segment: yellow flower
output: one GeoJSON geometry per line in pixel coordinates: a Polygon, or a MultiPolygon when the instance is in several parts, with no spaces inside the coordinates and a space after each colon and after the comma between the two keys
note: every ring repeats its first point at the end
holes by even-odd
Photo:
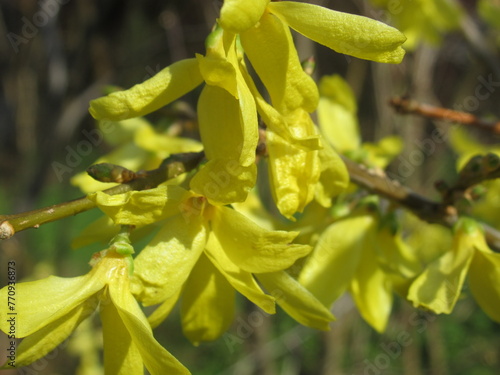
{"type": "Polygon", "coordinates": [[[461,218],[455,228],[455,234],[453,240],[452,248],[433,262],[418,276],[409,289],[408,298],[417,307],[425,307],[437,313],[451,313],[460,295],[467,273],[469,276],[469,284],[472,294],[480,306],[491,319],[500,322],[500,289],[498,281],[500,277],[500,254],[493,252],[487,245],[481,230],[474,220],[467,218],[461,218]]]}
{"type": "Polygon", "coordinates": [[[383,332],[386,328],[392,307],[393,290],[406,297],[409,285],[420,270],[420,264],[402,239],[400,234],[395,227],[396,223],[390,215],[385,215],[384,220],[380,220],[374,203],[370,197],[353,212],[330,225],[320,234],[314,250],[306,260],[299,276],[299,282],[309,290],[326,306],[330,306],[346,291],[350,292],[364,320],[379,332],[383,332]]]}
{"type": "Polygon", "coordinates": [[[226,0],[222,8],[218,27],[207,37],[207,51],[205,56],[197,55],[195,59],[187,59],[173,64],[151,79],[128,90],[115,93],[91,102],[90,112],[97,119],[117,120],[143,115],[155,110],[188,92],[204,81],[205,85],[198,102],[200,133],[208,161],[193,178],[190,186],[193,191],[208,198],[211,204],[227,204],[243,201],[256,181],[255,152],[258,139],[257,112],[259,112],[269,129],[276,134],[270,148],[277,151],[271,151],[272,179],[275,183],[273,193],[279,209],[287,217],[302,209],[314,196],[315,185],[319,177],[319,163],[317,151],[321,146],[308,113],[315,111],[318,101],[318,93],[315,83],[302,69],[292,39],[289,26],[309,37],[340,52],[381,62],[399,62],[405,53],[400,46],[405,37],[396,30],[381,23],[366,18],[333,11],[318,6],[293,2],[271,3],[267,0],[252,1],[240,0],[226,0]],[[246,55],[270,94],[272,106],[266,103],[259,94],[245,66],[244,55],[246,55]],[[299,155],[293,160],[309,171],[306,175],[282,167],[289,163],[291,154],[299,155]],[[214,182],[220,185],[214,194],[207,193],[205,186],[214,182]],[[306,185],[305,193],[292,186],[300,179],[306,185]],[[221,185],[220,174],[227,176],[221,185]],[[292,181],[289,188],[281,187],[292,181]],[[237,163],[238,172],[233,172],[237,163]]]}
{"type": "MultiPolygon", "coordinates": [[[[380,22],[365,17],[334,11],[323,7],[310,4],[290,1],[270,2],[263,0],[256,2],[248,0],[233,0],[224,2],[221,12],[220,24],[228,30],[236,33],[248,31],[263,20],[259,16],[269,12],[281,20],[285,24],[309,38],[338,52],[361,58],[380,62],[399,63],[404,55],[404,50],[400,47],[406,38],[401,32],[380,22]]],[[[265,41],[273,36],[269,35],[263,40],[255,40],[254,44],[265,41]]]]}
{"type": "Polygon", "coordinates": [[[392,285],[391,281],[379,264],[377,257],[378,250],[375,246],[377,239],[377,230],[378,220],[375,213],[361,207],[358,211],[331,224],[320,236],[314,250],[306,261],[299,277],[299,282],[304,286],[325,305],[329,306],[347,290],[351,293],[362,316],[370,325],[380,332],[385,330],[392,307],[392,285]]]}
{"type": "MultiPolygon", "coordinates": [[[[189,371],[155,340],[147,320],[130,290],[130,265],[129,256],[120,254],[111,248],[102,252],[95,258],[92,270],[86,275],[73,278],[50,277],[45,279],[16,285],[16,292],[19,297],[16,301],[15,330],[17,338],[24,338],[17,350],[16,367],[25,366],[44,356],[65,340],[81,322],[92,314],[98,307],[103,326],[104,348],[104,366],[106,374],[134,374],[143,373],[145,366],[151,374],[189,374],[189,371]]],[[[9,323],[7,319],[1,319],[0,330],[9,332],[9,323]]],[[[7,286],[0,291],[0,299],[7,300],[7,286]]]]}
{"type": "Polygon", "coordinates": [[[96,201],[97,205],[119,225],[143,225],[160,220],[167,219],[157,234],[136,258],[133,285],[133,292],[144,305],[161,304],[149,319],[154,327],[164,320],[182,293],[181,310],[184,333],[195,344],[220,337],[232,321],[234,309],[234,288],[268,313],[275,313],[275,301],[300,322],[325,330],[334,316],[307,291],[299,286],[297,281],[283,272],[297,260],[310,252],[310,246],[291,243],[298,233],[263,229],[230,207],[211,205],[206,198],[185,190],[178,186],[161,186],[155,189],[112,196],[99,192],[88,197],[96,201]],[[143,203],[146,199],[151,208],[149,217],[143,215],[143,203]],[[259,279],[271,295],[262,290],[255,278],[259,279]]]}

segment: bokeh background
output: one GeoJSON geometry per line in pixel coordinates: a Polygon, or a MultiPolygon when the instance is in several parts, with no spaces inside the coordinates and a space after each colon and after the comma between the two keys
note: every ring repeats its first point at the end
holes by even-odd
{"type": "MultiPolygon", "coordinates": [[[[204,52],[204,41],[217,15],[223,0],[145,1],[91,0],[0,0],[0,214],[16,213],[72,199],[83,195],[68,182],[71,176],[86,169],[91,162],[111,148],[103,143],[83,152],[78,146],[95,125],[87,110],[89,100],[102,95],[104,86],[112,84],[126,88],[145,80],[172,62],[204,52]],[[67,166],[63,173],[54,169],[58,162],[67,166]],[[67,159],[76,150],[78,157],[67,159]]],[[[317,65],[314,75],[316,79],[328,74],[340,74],[351,84],[358,100],[360,126],[364,141],[375,141],[389,134],[399,135],[404,141],[404,150],[390,166],[391,175],[420,193],[437,199],[434,182],[440,179],[451,179],[455,174],[455,157],[447,143],[437,144],[435,150],[417,163],[410,162],[410,170],[403,168],[412,152],[437,127],[446,131],[450,124],[396,114],[387,103],[391,97],[405,95],[422,102],[470,111],[478,116],[500,118],[500,32],[493,13],[481,11],[484,2],[443,0],[341,1],[311,1],[336,10],[365,15],[405,29],[412,38],[409,52],[401,65],[391,66],[373,63],[338,54],[297,35],[296,41],[301,58],[315,57],[317,65]],[[480,77],[495,83],[478,99],[477,88],[482,82],[480,77]],[[376,6],[385,3],[386,8],[376,6]]],[[[396,304],[387,333],[379,335],[361,319],[349,297],[345,296],[335,304],[334,312],[337,317],[330,332],[324,333],[301,327],[280,311],[274,316],[266,316],[241,297],[238,317],[229,331],[218,341],[194,347],[182,336],[177,312],[154,332],[158,340],[196,374],[264,374],[305,375],[320,374],[491,375],[500,373],[500,326],[490,321],[470,297],[460,300],[452,316],[439,316],[417,311],[401,300],[396,304]]],[[[71,249],[71,238],[98,216],[96,212],[88,213],[20,233],[11,239],[0,243],[1,286],[6,285],[7,260],[15,259],[18,279],[39,278],[52,274],[70,277],[86,272],[89,256],[99,248],[71,249]]],[[[53,374],[98,374],[99,344],[98,319],[85,325],[48,359],[38,362],[22,373],[53,374]]],[[[487,144],[494,144],[498,139],[471,129],[470,136],[487,144]]],[[[183,98],[187,103],[195,104],[196,95],[183,98]]],[[[161,112],[150,117],[153,122],[158,120],[161,112]]],[[[490,0],[491,6],[500,6],[499,1],[490,0]]],[[[3,335],[0,347],[5,348],[3,335]]]]}

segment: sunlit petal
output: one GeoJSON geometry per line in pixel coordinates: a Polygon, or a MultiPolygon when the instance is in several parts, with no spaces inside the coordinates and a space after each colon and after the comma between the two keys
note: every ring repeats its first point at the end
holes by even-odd
{"type": "Polygon", "coordinates": [[[141,251],[134,261],[134,276],[132,282],[132,289],[134,293],[143,304],[147,306],[159,303],[173,296],[183,285],[202,252],[205,246],[207,231],[206,227],[199,218],[192,218],[188,224],[180,214],[167,221],[154,238],[141,251]]]}
{"type": "Polygon", "coordinates": [[[330,330],[329,323],[335,319],[329,310],[320,302],[306,289],[287,273],[283,271],[278,272],[258,274],[256,276],[259,281],[274,298],[275,296],[276,301],[290,316],[303,325],[322,330],[330,330]]]}
{"type": "Polygon", "coordinates": [[[194,345],[198,345],[201,341],[212,341],[218,338],[228,329],[234,318],[234,300],[235,294],[233,288],[205,256],[203,255],[199,260],[192,272],[190,277],[187,282],[185,290],[182,297],[181,305],[182,325],[184,334],[194,345]]]}
{"type": "Polygon", "coordinates": [[[401,46],[407,38],[399,31],[381,22],[361,16],[335,11],[316,5],[299,2],[282,1],[280,2],[272,2],[267,6],[271,12],[292,28],[309,38],[340,53],[351,55],[360,58],[386,63],[400,63],[405,53],[401,46]]]}
{"type": "Polygon", "coordinates": [[[319,95],[316,85],[312,78],[303,71],[288,27],[271,14],[265,12],[258,25],[241,34],[241,41],[246,54],[255,70],[264,84],[271,97],[272,104],[280,113],[285,114],[298,108],[302,108],[308,112],[314,111],[317,107],[319,95]]]}
{"type": "Polygon", "coordinates": [[[190,91],[202,83],[203,79],[198,68],[198,61],[194,58],[179,61],[164,69],[153,77],[142,83],[138,84],[127,90],[115,92],[107,96],[91,101],[89,110],[92,116],[97,119],[120,120],[142,116],[152,112],[166,105],[190,91]]]}
{"type": "Polygon", "coordinates": [[[212,222],[212,228],[213,232],[222,246],[229,259],[242,269],[246,271],[254,273],[271,272],[282,270],[287,268],[294,264],[297,259],[305,256],[311,251],[311,247],[307,245],[292,244],[293,239],[297,236],[298,232],[276,231],[271,231],[261,228],[243,215],[234,210],[227,207],[221,207],[216,211],[216,216],[212,222]]]}

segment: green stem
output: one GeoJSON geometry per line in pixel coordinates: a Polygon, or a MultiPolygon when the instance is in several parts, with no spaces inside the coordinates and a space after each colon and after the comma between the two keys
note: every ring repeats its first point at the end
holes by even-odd
{"type": "MultiPolygon", "coordinates": [[[[82,197],[74,200],[27,212],[11,215],[0,215],[0,239],[7,239],[13,236],[17,232],[30,228],[37,228],[41,225],[55,221],[87,211],[96,207],[96,204],[86,197],[82,197]]],[[[151,189],[168,180],[197,167],[204,157],[203,151],[196,153],[184,153],[172,155],[164,161],[160,167],[154,170],[148,171],[142,176],[129,182],[104,190],[104,192],[110,195],[114,195],[132,191],[151,189]]]]}

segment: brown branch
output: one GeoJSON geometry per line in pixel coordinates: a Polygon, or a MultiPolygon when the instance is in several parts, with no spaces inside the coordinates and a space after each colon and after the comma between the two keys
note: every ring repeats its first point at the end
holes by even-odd
{"type": "Polygon", "coordinates": [[[417,101],[402,97],[390,99],[389,103],[398,113],[405,114],[416,114],[428,118],[443,120],[460,123],[466,125],[486,130],[495,134],[500,134],[500,121],[491,121],[479,118],[469,113],[443,108],[417,102],[417,101]]]}
{"type": "MultiPolygon", "coordinates": [[[[37,228],[41,225],[84,212],[96,207],[95,203],[86,197],[82,197],[77,199],[43,208],[27,212],[11,215],[0,215],[0,239],[7,239],[13,236],[17,232],[30,228],[37,228]]],[[[114,195],[134,190],[144,190],[153,188],[166,181],[191,170],[197,167],[204,157],[204,152],[196,153],[183,153],[173,155],[166,159],[159,168],[141,173],[139,178],[134,179],[126,183],[104,190],[108,195],[114,195]]]]}
{"type": "MultiPolygon", "coordinates": [[[[344,156],[341,156],[348,170],[352,182],[365,189],[389,200],[406,208],[422,220],[431,223],[436,223],[451,228],[456,222],[458,218],[458,212],[454,205],[433,201],[416,193],[398,182],[389,178],[382,172],[375,172],[370,170],[363,166],[356,163],[344,156]]],[[[484,223],[481,223],[485,232],[485,236],[486,240],[491,247],[496,250],[500,250],[500,232],[484,223]]]]}

